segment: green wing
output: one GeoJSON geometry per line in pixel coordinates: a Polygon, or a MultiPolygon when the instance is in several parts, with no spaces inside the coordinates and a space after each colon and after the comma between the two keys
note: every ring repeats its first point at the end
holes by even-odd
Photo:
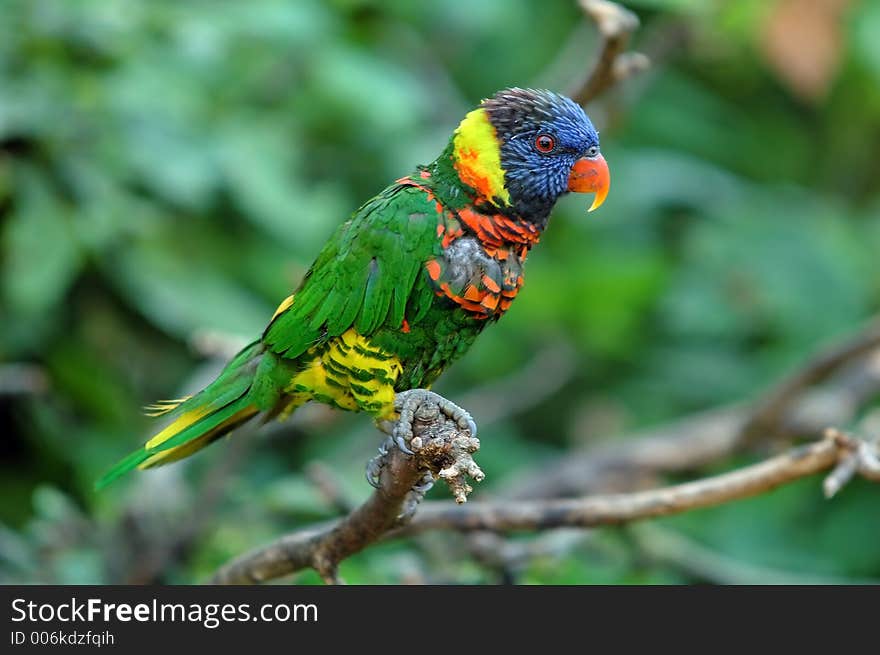
{"type": "Polygon", "coordinates": [[[276,316],[264,332],[263,341],[269,349],[288,358],[296,358],[309,348],[341,334],[353,326],[362,336],[370,336],[383,326],[400,327],[406,317],[411,324],[417,322],[427,313],[433,299],[433,292],[427,284],[417,284],[426,261],[439,252],[437,208],[424,191],[415,187],[395,185],[361,207],[350,220],[342,225],[320,253],[295,294],[291,306],[276,316]]]}
{"type": "Polygon", "coordinates": [[[271,411],[291,374],[289,361],[265,353],[264,348],[284,357],[296,358],[312,346],[340,335],[353,326],[367,338],[383,326],[399,328],[405,318],[415,324],[429,311],[435,293],[425,279],[424,264],[439,252],[437,210],[423,190],[397,184],[364,205],[338,230],[319,255],[294,296],[292,304],[274,318],[264,333],[262,342],[250,344],[230,362],[218,378],[203,391],[171,408],[178,417],[139,449],[120,462],[97,483],[102,487],[131,469],[158,465],[188,456],[261,411],[271,411]]]}

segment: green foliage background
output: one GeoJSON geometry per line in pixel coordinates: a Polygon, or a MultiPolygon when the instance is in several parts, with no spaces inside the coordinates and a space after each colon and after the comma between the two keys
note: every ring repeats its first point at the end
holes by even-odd
{"type": "MultiPolygon", "coordinates": [[[[332,470],[353,500],[368,494],[361,470],[380,440],[365,417],[311,411],[302,419],[214,447],[183,464],[128,478],[100,495],[91,490],[95,477],[155,429],[140,406],[197,388],[223,363],[192,348],[193,335],[212,333],[254,336],[297,281],[333,228],[367,197],[439,152],[460,117],[482,98],[507,85],[569,88],[583,73],[595,46],[595,33],[572,2],[301,0],[250,0],[246,2],[4,0],[0,8],[0,385],[0,476],[0,581],[75,583],[200,581],[228,558],[287,531],[336,514],[302,471],[315,460],[332,470]],[[17,393],[15,362],[35,365],[48,387],[37,393],[17,393]]],[[[613,174],[612,195],[600,211],[588,216],[584,197],[565,198],[529,263],[526,289],[510,313],[444,379],[438,390],[456,401],[470,389],[500,383],[554,343],[569,346],[577,371],[551,399],[481,426],[481,463],[489,476],[474,499],[556,453],[701,409],[750,398],[828,339],[855,329],[880,303],[880,2],[854,2],[841,21],[840,63],[825,97],[808,101],[792,93],[762,55],[760,36],[774,3],[638,0],[629,4],[643,20],[635,45],[655,55],[656,66],[591,106],[613,174]]],[[[649,524],[752,571],[782,572],[795,580],[880,578],[878,489],[857,482],[831,503],[822,500],[817,479],[752,500],[649,524]]],[[[537,557],[516,574],[517,582],[686,582],[721,580],[646,557],[628,529],[600,530],[565,557],[537,557]]],[[[341,574],[350,582],[496,582],[499,574],[473,562],[455,535],[431,534],[419,540],[379,546],[344,563],[341,574]]]]}

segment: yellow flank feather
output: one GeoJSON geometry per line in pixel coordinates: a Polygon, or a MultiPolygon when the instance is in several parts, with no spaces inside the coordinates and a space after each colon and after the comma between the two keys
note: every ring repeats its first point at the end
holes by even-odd
{"type": "Polygon", "coordinates": [[[201,406],[185,412],[158,433],[145,444],[145,449],[149,450],[161,444],[202,418],[211,411],[208,406],[201,406]]]}
{"type": "Polygon", "coordinates": [[[456,170],[464,183],[473,188],[488,200],[500,199],[506,205],[510,205],[510,196],[505,184],[505,172],[501,165],[501,153],[495,129],[489,120],[485,109],[479,108],[468,113],[455,131],[453,143],[456,170]]]}
{"type": "Polygon", "coordinates": [[[321,357],[317,356],[306,368],[295,375],[286,390],[290,397],[290,401],[279,418],[286,418],[294,409],[310,400],[326,400],[330,404],[346,410],[354,410],[358,409],[357,403],[346,393],[346,389],[342,387],[337,383],[328,381],[328,375],[321,357]]]}
{"type": "Polygon", "coordinates": [[[348,410],[359,409],[368,412],[381,419],[394,417],[394,386],[402,370],[401,363],[396,357],[377,348],[352,328],[313,353],[314,358],[307,367],[295,375],[286,390],[290,400],[281,416],[286,416],[294,409],[308,400],[317,400],[348,410]]]}

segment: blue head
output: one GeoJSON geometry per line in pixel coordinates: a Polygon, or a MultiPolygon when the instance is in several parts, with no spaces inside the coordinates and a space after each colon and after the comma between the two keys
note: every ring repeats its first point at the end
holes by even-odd
{"type": "Polygon", "coordinates": [[[543,224],[557,199],[567,191],[596,192],[596,197],[592,210],[601,204],[607,194],[609,179],[607,166],[600,152],[598,133],[582,108],[571,99],[549,91],[512,88],[500,91],[480,105],[495,130],[500,152],[500,165],[504,172],[504,185],[509,195],[509,203],[520,216],[543,224]]]}

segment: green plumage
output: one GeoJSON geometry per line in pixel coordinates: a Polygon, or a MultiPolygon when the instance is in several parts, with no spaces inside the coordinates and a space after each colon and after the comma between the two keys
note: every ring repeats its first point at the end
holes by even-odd
{"type": "Polygon", "coordinates": [[[538,239],[557,197],[571,188],[607,192],[607,167],[598,152],[598,138],[586,115],[573,101],[545,91],[508,89],[487,100],[464,118],[444,151],[434,162],[391,186],[358,209],[327,243],[293,295],[282,303],[261,337],[241,351],[206,389],[183,402],[159,404],[158,413],[171,413],[171,424],[122,461],[99,482],[104,485],[132,468],[156,466],[190,455],[259,413],[266,418],[287,414],[312,399],[344,409],[366,411],[381,419],[394,419],[394,397],[401,391],[430,386],[449,364],[464,353],[484,327],[504,314],[521,287],[524,258],[538,239]],[[593,182],[605,179],[604,190],[593,182]]]}
{"type": "MultiPolygon", "coordinates": [[[[310,349],[318,348],[352,328],[384,351],[396,355],[403,367],[403,373],[395,386],[397,391],[430,385],[453,358],[462,352],[464,343],[470,344],[484,325],[439,299],[425,271],[425,263],[444,252],[438,235],[438,205],[421,188],[396,184],[366,203],[330,239],[305,277],[291,307],[274,319],[262,337],[267,349],[295,362],[310,349]],[[409,331],[403,332],[404,319],[409,331]]],[[[448,195],[458,196],[461,183],[453,175],[432,179],[432,190],[440,197],[448,195]]]]}
{"type": "MultiPolygon", "coordinates": [[[[156,445],[143,447],[122,460],[97,482],[100,488],[132,469],[172,462],[203,447],[229,430],[228,422],[244,411],[245,420],[260,411],[271,417],[284,409],[289,383],[328,344],[351,328],[400,361],[403,371],[394,386],[397,391],[430,384],[456,355],[463,351],[463,342],[470,343],[483,325],[440,304],[423,267],[426,261],[443,251],[437,236],[437,206],[421,189],[396,184],[360,207],[326,244],[295,293],[292,305],[277,315],[259,340],[242,349],[212,384],[174,409],[169,415],[177,420],[191,412],[206,410],[205,414],[156,445]],[[401,330],[406,319],[407,333],[401,330]]],[[[317,397],[328,403],[334,398],[317,397]]]]}
{"type": "Polygon", "coordinates": [[[393,186],[362,206],[351,219],[340,227],[318,256],[296,293],[293,305],[274,320],[263,335],[263,341],[269,349],[288,359],[296,359],[309,348],[340,335],[353,326],[362,336],[371,336],[383,327],[399,329],[409,306],[416,308],[413,319],[418,320],[431,304],[432,292],[426,285],[415,283],[425,261],[439,246],[436,236],[436,213],[423,192],[411,187],[393,186]]]}

